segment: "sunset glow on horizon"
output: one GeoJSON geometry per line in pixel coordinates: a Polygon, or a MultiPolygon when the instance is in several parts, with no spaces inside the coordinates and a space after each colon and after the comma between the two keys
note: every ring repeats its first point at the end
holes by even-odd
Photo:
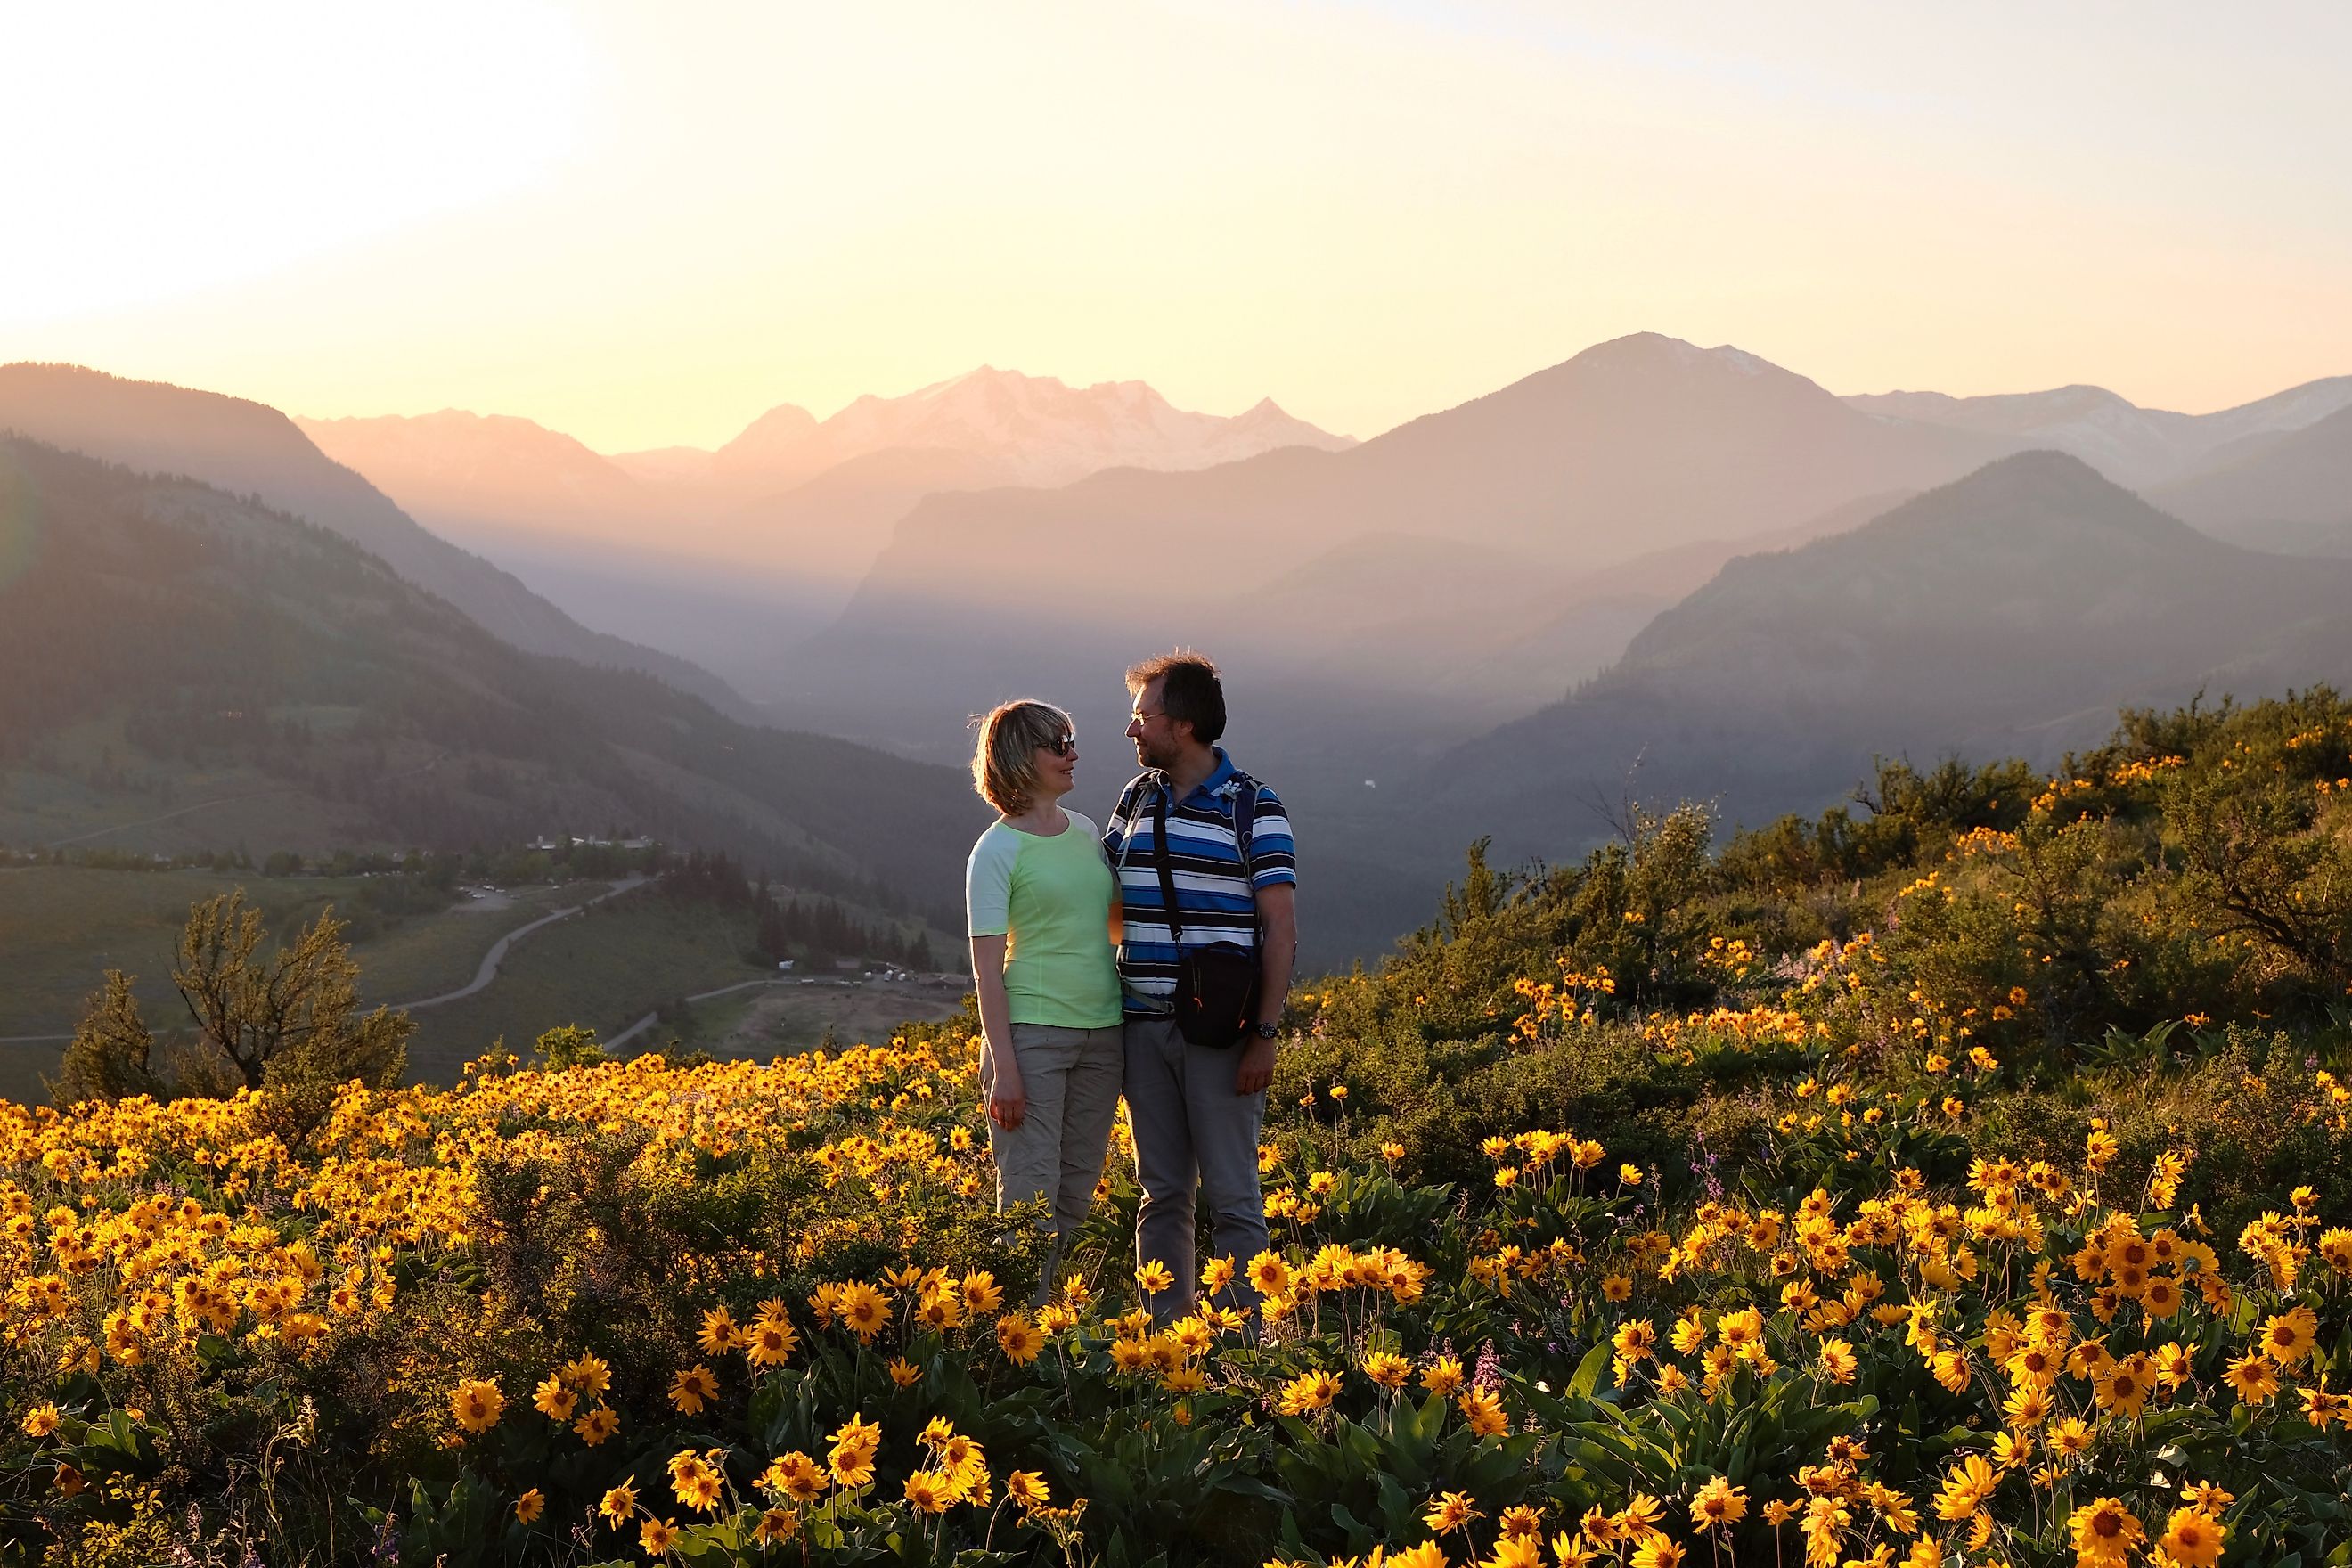
{"type": "Polygon", "coordinates": [[[1384,3],[647,7],[518,0],[358,8],[236,3],[211,8],[102,2],[8,23],[11,50],[34,65],[0,109],[18,243],[0,253],[0,360],[61,360],[250,397],[315,417],[467,408],[530,417],[604,450],[721,443],[780,402],[826,415],[863,393],[895,395],[988,363],[1069,381],[1145,380],[1180,406],[1229,415],[1267,396],[1322,427],[1368,437],[1637,330],[1743,347],[1843,393],[1925,387],[1965,395],[2095,381],[2142,404],[2201,413],[2352,368],[2352,129],[2336,78],[2352,51],[2352,12],[2313,6],[1979,7],[1932,17],[1853,3],[1782,9],[1384,3]]]}

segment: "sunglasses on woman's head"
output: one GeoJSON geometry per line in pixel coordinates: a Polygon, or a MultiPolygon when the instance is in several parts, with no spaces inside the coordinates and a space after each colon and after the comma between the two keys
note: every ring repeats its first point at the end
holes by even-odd
{"type": "Polygon", "coordinates": [[[1059,757],[1068,757],[1076,752],[1075,733],[1066,733],[1056,739],[1044,743],[1043,748],[1050,751],[1059,757]]]}

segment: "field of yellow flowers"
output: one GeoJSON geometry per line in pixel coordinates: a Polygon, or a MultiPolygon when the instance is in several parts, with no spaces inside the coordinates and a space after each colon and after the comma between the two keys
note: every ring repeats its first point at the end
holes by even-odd
{"type": "MultiPolygon", "coordinates": [[[[990,1218],[968,1040],[941,1037],[757,1065],[670,1066],[656,1058],[553,1072],[477,1068],[456,1090],[352,1091],[299,1151],[267,1131],[257,1098],[0,1111],[0,1273],[8,1425],[0,1504],[6,1550],[25,1561],[231,1560],[250,1542],[265,1562],[1208,1563],[1580,1564],[2338,1563],[2350,1560],[2352,1237],[2297,1190],[2232,1236],[2174,1207],[2189,1152],[2122,1169],[2112,1133],[2093,1126],[2071,1166],[1982,1155],[1950,1192],[1883,1155],[1941,1104],[1808,1079],[1789,1086],[1792,1135],[1811,1139],[1824,1179],[1782,1199],[1724,1191],[1662,1210],[1658,1177],[1566,1128],[1488,1142],[1489,1180],[1465,1191],[1320,1157],[1348,1086],[1329,1083],[1264,1155],[1278,1249],[1206,1264],[1195,1292],[1127,1269],[1117,1230],[1134,1194],[1115,1169],[1088,1266],[1030,1305],[1035,1248],[990,1218]]],[[[2345,1094],[2323,1075],[2296,1113],[2343,1117],[2345,1094]]]]}
{"type": "Polygon", "coordinates": [[[766,1064],[483,1058],[451,1089],[344,1089],[323,1119],[287,1116],[270,1093],[0,1110],[0,1560],[60,1563],[940,1563],[1894,1568],[2352,1564],[2352,704],[2322,690],[2277,703],[2127,716],[2114,742],[2046,780],[2021,763],[1879,771],[1869,818],[1790,819],[1713,850],[1703,815],[1676,811],[1574,866],[1513,880],[1474,859],[1438,921],[1379,965],[1295,996],[1262,1163],[1276,1247],[1177,1279],[1132,1270],[1133,1164],[1118,1148],[1067,1276],[1041,1283],[1034,1215],[994,1216],[969,1023],[766,1064]]]}

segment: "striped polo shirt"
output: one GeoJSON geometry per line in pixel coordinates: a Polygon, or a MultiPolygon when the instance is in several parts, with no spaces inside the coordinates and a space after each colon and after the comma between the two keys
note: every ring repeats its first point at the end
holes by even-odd
{"type": "MultiPolygon", "coordinates": [[[[1234,803],[1244,778],[1219,748],[1216,769],[1180,802],[1171,802],[1167,815],[1171,865],[1183,944],[1187,949],[1223,942],[1255,949],[1255,889],[1297,881],[1294,839],[1285,808],[1273,790],[1258,783],[1252,825],[1250,865],[1243,867],[1234,819],[1234,803]]],[[[1118,871],[1124,936],[1117,956],[1129,1016],[1171,1012],[1179,957],[1167,921],[1157,868],[1152,805],[1170,792],[1165,774],[1155,769],[1132,781],[1104,833],[1103,846],[1118,871]]]]}

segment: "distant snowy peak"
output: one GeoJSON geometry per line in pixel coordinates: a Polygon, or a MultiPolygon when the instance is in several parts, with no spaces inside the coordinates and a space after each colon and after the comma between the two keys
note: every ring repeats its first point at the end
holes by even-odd
{"type": "Polygon", "coordinates": [[[2221,441],[2231,441],[2252,436],[2285,433],[2307,428],[2352,405],[2352,375],[2329,377],[2307,383],[2256,401],[2203,416],[2200,422],[2211,426],[2221,441]]]}
{"type": "Polygon", "coordinates": [[[2352,376],[2318,380],[2242,406],[2200,416],[2141,407],[2102,386],[2075,384],[2037,392],[1959,397],[1934,392],[1905,391],[1846,396],[1848,405],[1878,415],[2004,435],[2063,450],[2085,460],[2119,484],[2139,487],[2166,482],[2203,468],[2237,441],[2303,429],[2352,404],[2352,376]]]}
{"type": "Polygon", "coordinates": [[[795,405],[778,405],[757,418],[730,445],[752,443],[782,447],[803,440],[818,427],[819,421],[808,411],[795,405]]]}
{"type": "Polygon", "coordinates": [[[1897,392],[1846,397],[1845,403],[1866,412],[2000,435],[2064,451],[2087,462],[2118,484],[2142,485],[2171,476],[2203,449],[2191,416],[2140,408],[2111,391],[2093,385],[2074,384],[2031,393],[1958,397],[1934,392],[1897,392]]]}
{"type": "Polygon", "coordinates": [[[1267,399],[1240,416],[1226,417],[1177,409],[1143,381],[1105,382],[1077,389],[1056,379],[985,366],[895,398],[866,395],[823,422],[782,422],[767,415],[715,455],[718,471],[738,482],[793,483],[842,462],[889,448],[942,449],[989,456],[1019,483],[1045,486],[1062,485],[1104,468],[1126,466],[1168,470],[1196,469],[1257,455],[1276,447],[1305,445],[1335,451],[1356,444],[1291,416],[1267,399]]]}

